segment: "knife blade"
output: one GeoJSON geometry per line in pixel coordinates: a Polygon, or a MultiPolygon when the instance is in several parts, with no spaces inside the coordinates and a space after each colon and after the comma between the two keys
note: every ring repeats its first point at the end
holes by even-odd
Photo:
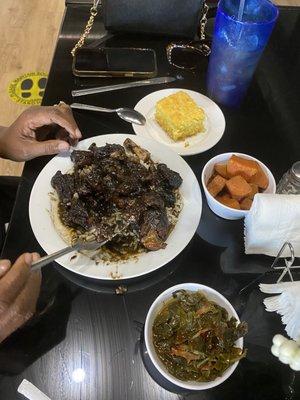
{"type": "Polygon", "coordinates": [[[93,94],[106,92],[111,91],[118,90],[135,87],[151,85],[160,84],[164,84],[172,82],[176,80],[178,78],[172,77],[161,77],[157,78],[153,78],[145,80],[132,82],[128,83],[113,85],[98,87],[86,89],[74,90],[71,92],[73,97],[75,97],[93,94]]]}

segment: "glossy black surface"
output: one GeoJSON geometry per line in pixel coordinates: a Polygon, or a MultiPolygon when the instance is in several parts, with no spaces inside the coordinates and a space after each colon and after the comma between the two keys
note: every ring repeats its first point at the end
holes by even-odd
{"type": "MultiPolygon", "coordinates": [[[[203,213],[197,232],[190,244],[174,261],[146,279],[128,284],[128,291],[124,296],[114,294],[115,284],[107,286],[95,281],[83,280],[57,266],[52,265],[45,268],[43,274],[43,285],[39,308],[46,311],[0,346],[0,400],[22,399],[16,390],[23,378],[28,379],[54,400],[100,400],[185,399],[291,399],[300,398],[300,377],[270,354],[272,336],[283,331],[279,316],[264,311],[262,301],[264,297],[255,286],[242,296],[237,294],[242,287],[271,265],[272,258],[261,256],[244,256],[243,251],[243,221],[225,221],[212,214],[203,197],[203,213]],[[142,328],[149,307],[155,298],[166,288],[181,282],[198,282],[213,287],[227,297],[235,307],[241,318],[249,323],[249,333],[244,341],[249,353],[230,378],[219,387],[203,392],[189,393],[173,386],[159,376],[146,355],[142,335],[142,328]],[[79,368],[85,370],[85,379],[80,383],[74,381],[73,371],[79,368]]],[[[202,166],[214,155],[228,151],[237,151],[253,155],[268,165],[277,180],[299,158],[300,150],[299,128],[299,77],[299,10],[290,8],[282,8],[277,26],[262,59],[244,104],[239,110],[224,110],[227,125],[223,138],[214,148],[202,154],[185,158],[200,181],[202,166]]],[[[44,105],[56,103],[60,100],[71,103],[70,91],[85,83],[72,77],[70,50],[85,22],[88,8],[69,5],[59,39],[44,99],[44,105]]],[[[28,203],[33,182],[49,158],[39,158],[26,164],[4,250],[3,256],[14,260],[23,251],[42,251],[33,236],[28,217],[28,203]]],[[[168,86],[186,88],[205,93],[205,79],[207,60],[203,59],[197,73],[183,73],[168,66],[164,50],[167,40],[136,37],[110,39],[109,45],[139,45],[156,48],[158,57],[159,76],[180,74],[184,78],[168,86]]],[[[115,116],[75,111],[76,118],[85,137],[116,132],[132,132],[132,127],[115,116]]],[[[110,107],[123,106],[132,107],[145,95],[164,86],[132,89],[92,96],[82,100],[98,105],[110,107]]],[[[101,24],[98,20],[92,39],[100,37],[101,24]]],[[[276,276],[270,276],[269,280],[274,281],[276,276]]],[[[110,84],[109,79],[101,84],[110,84]]]]}

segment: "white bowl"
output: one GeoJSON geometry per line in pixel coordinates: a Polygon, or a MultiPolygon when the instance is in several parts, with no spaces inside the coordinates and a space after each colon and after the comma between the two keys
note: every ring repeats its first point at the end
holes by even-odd
{"type": "Polygon", "coordinates": [[[221,163],[226,161],[233,155],[258,162],[261,167],[266,174],[269,180],[269,184],[267,188],[263,193],[267,193],[274,194],[276,191],[276,183],[274,177],[271,172],[267,167],[267,166],[257,159],[253,157],[246,154],[235,152],[228,152],[216,156],[207,162],[202,171],[202,177],[201,175],[202,184],[206,197],[208,205],[213,212],[222,218],[232,220],[244,218],[250,210],[240,210],[234,209],[223,204],[218,201],[211,195],[207,189],[206,185],[213,172],[214,166],[217,163],[221,163]]]}
{"type": "MultiPolygon", "coordinates": [[[[167,380],[180,387],[191,390],[205,390],[217,386],[229,378],[236,368],[239,362],[236,362],[227,369],[222,376],[217,378],[213,381],[209,382],[183,381],[178,379],[168,372],[165,366],[159,358],[155,350],[153,343],[153,336],[152,329],[155,318],[158,313],[164,305],[171,297],[173,292],[182,289],[193,291],[200,291],[204,293],[208,299],[215,302],[219,305],[225,308],[228,313],[229,317],[235,317],[239,323],[240,321],[238,315],[227,299],[217,291],[207,286],[195,283],[184,283],[169,288],[158,296],[149,309],[146,319],[144,331],[146,347],[150,358],[152,362],[157,369],[167,380]]],[[[236,346],[243,348],[243,338],[239,338],[236,343],[236,346]]]]}

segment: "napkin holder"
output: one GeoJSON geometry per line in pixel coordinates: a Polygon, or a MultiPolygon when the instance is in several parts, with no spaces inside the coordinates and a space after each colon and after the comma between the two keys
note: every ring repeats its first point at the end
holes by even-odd
{"type": "Polygon", "coordinates": [[[300,281],[295,281],[292,272],[297,269],[300,269],[300,266],[294,266],[293,264],[295,259],[293,246],[287,241],[282,247],[279,252],[271,267],[274,271],[282,271],[275,284],[259,284],[260,290],[264,293],[274,295],[264,299],[264,304],[267,312],[276,312],[281,315],[282,322],[285,326],[285,329],[290,338],[300,341],[300,281]],[[285,266],[277,266],[278,261],[287,247],[290,252],[290,257],[284,259],[285,266]],[[283,278],[287,275],[289,277],[290,281],[283,282],[283,278]]]}

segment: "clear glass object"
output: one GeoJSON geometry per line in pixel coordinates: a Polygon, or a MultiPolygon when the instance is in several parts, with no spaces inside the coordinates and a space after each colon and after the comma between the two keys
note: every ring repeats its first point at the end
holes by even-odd
{"type": "Polygon", "coordinates": [[[268,41],[278,16],[278,9],[274,4],[267,0],[246,0],[241,20],[238,20],[239,8],[240,1],[236,0],[220,0],[218,7],[214,31],[212,47],[208,69],[207,82],[208,93],[211,98],[226,106],[235,107],[239,105],[244,97],[262,53],[268,41]]]}
{"type": "Polygon", "coordinates": [[[298,162],[294,163],[290,170],[285,173],[279,182],[277,186],[276,193],[285,194],[300,194],[300,161],[296,161],[298,162]]]}

